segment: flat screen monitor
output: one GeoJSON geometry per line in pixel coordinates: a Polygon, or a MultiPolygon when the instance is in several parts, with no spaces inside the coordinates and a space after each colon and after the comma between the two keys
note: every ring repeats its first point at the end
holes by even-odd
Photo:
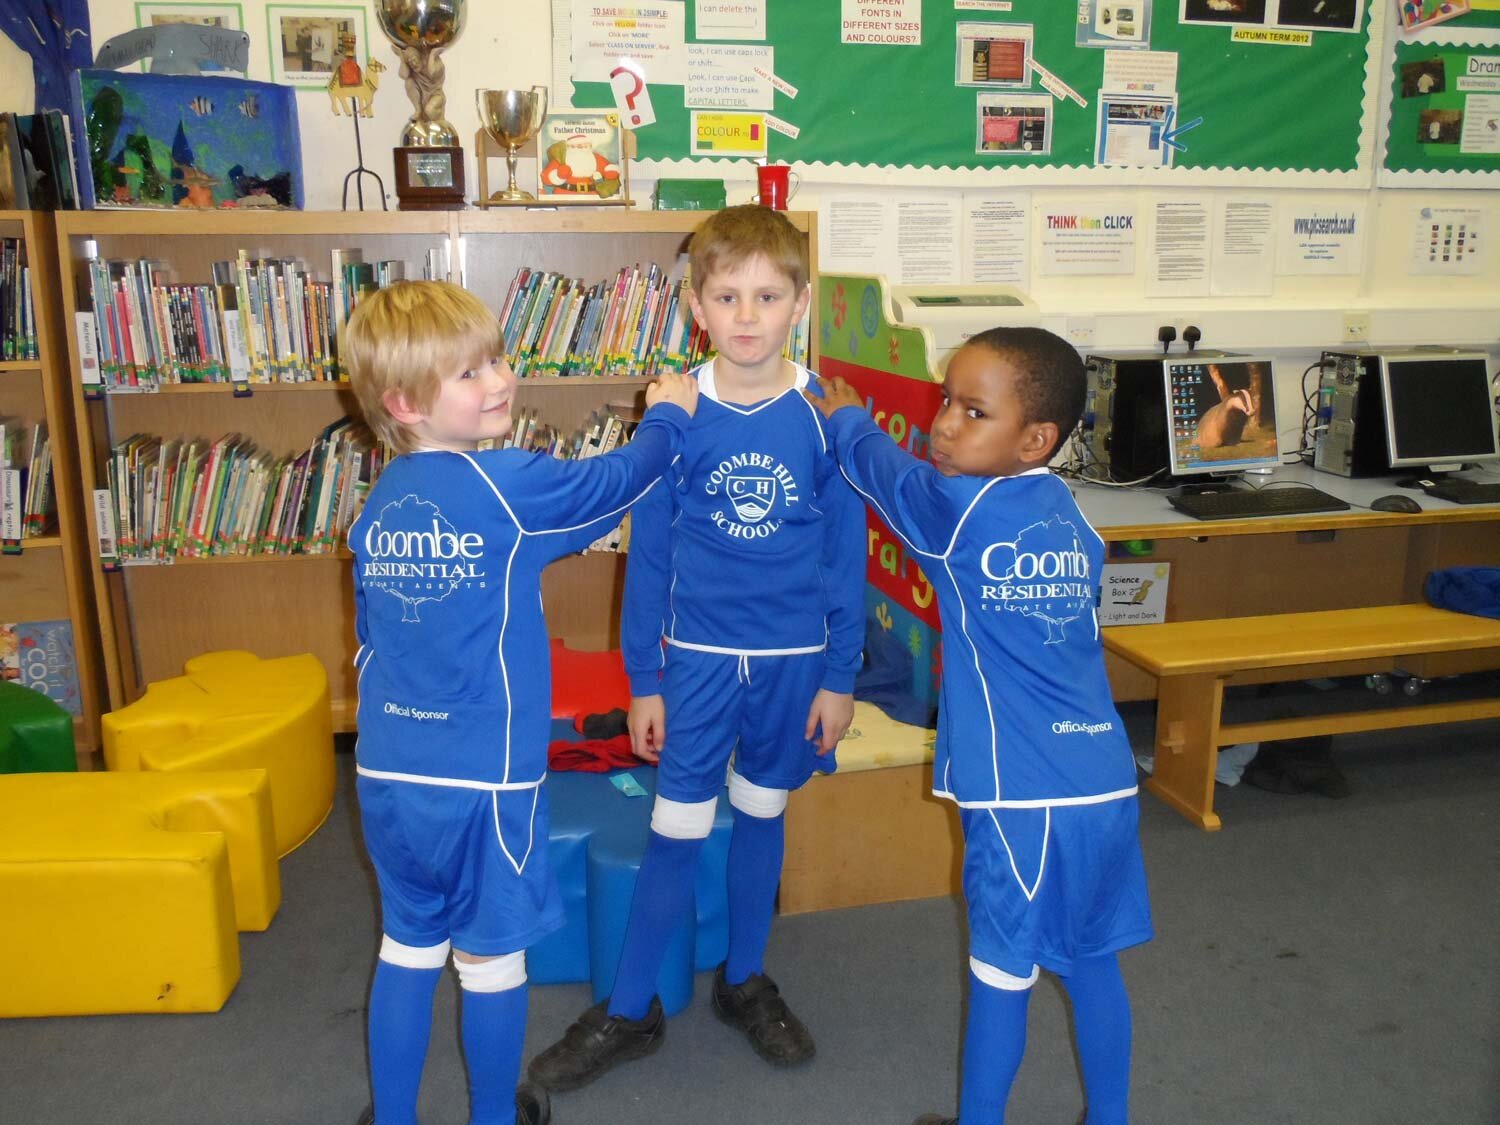
{"type": "Polygon", "coordinates": [[[1236,473],[1280,465],[1275,406],[1274,366],[1270,358],[1236,356],[1215,359],[1184,357],[1163,362],[1170,438],[1169,449],[1170,472],[1175,476],[1236,473]]]}
{"type": "Polygon", "coordinates": [[[1435,471],[1455,471],[1467,462],[1500,462],[1494,399],[1486,357],[1480,354],[1449,354],[1438,356],[1411,354],[1382,356],[1381,386],[1391,467],[1423,466],[1435,471]]]}

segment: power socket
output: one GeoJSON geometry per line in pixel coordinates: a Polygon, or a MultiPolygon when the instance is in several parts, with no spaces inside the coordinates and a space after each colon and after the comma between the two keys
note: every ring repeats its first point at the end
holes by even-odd
{"type": "Polygon", "coordinates": [[[1369,312],[1354,312],[1346,311],[1343,315],[1343,323],[1342,342],[1346,344],[1364,344],[1369,342],[1371,327],[1371,318],[1369,312]]]}

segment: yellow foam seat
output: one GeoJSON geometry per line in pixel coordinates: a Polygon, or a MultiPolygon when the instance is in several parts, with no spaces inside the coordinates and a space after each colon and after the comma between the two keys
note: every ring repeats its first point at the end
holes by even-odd
{"type": "Polygon", "coordinates": [[[316,658],[307,654],[264,660],[248,652],[231,650],[207,653],[186,661],[183,676],[151,683],[139,700],[102,718],[104,755],[109,770],[167,772],[259,768],[268,772],[278,855],[285,856],[310,837],[326,818],[333,805],[335,778],[331,707],[326,672],[316,658]]]}
{"type": "Polygon", "coordinates": [[[177,775],[150,773],[55,773],[0,776],[0,991],[0,1017],[219,1010],[239,979],[238,930],[265,930],[281,903],[268,778],[263,769],[177,775]]]}

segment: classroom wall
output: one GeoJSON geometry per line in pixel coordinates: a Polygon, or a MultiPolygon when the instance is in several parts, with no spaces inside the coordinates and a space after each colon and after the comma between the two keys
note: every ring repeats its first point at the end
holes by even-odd
{"type": "MultiPolygon", "coordinates": [[[[1165,299],[1147,297],[1145,245],[1139,244],[1133,276],[1047,278],[1037,271],[1038,233],[1032,229],[1030,294],[1042,308],[1047,326],[1061,331],[1080,320],[1090,321],[1095,348],[1150,346],[1157,325],[1195,323],[1204,330],[1204,346],[1274,349],[1285,356],[1283,379],[1293,379],[1321,348],[1339,343],[1346,309],[1369,312],[1373,343],[1454,343],[1500,351],[1500,251],[1492,247],[1482,273],[1473,277],[1422,277],[1409,271],[1414,214],[1422,206],[1478,208],[1490,243],[1500,239],[1500,190],[1372,189],[1328,192],[1262,187],[1250,173],[1233,187],[1110,187],[1072,183],[1024,185],[1034,200],[1131,201],[1144,216],[1157,200],[1224,193],[1292,204],[1314,197],[1333,205],[1354,200],[1366,203],[1369,237],[1361,273],[1334,277],[1278,277],[1270,297],[1165,299]]],[[[477,87],[547,85],[552,81],[551,4],[540,0],[523,4],[471,0],[464,34],[445,54],[448,113],[467,150],[470,193],[476,189],[473,135],[478,126],[473,99],[477,87]]],[[[300,90],[298,97],[308,209],[337,209],[344,174],[356,164],[354,130],[347,117],[333,117],[326,93],[300,90]]],[[[370,50],[390,66],[376,95],[374,118],[360,123],[367,160],[392,188],[390,153],[412,108],[397,74],[395,53],[378,30],[372,2],[366,4],[370,50]]],[[[937,172],[920,189],[909,186],[909,178],[871,172],[867,187],[805,181],[793,205],[813,209],[828,195],[852,192],[959,195],[962,189],[946,186],[937,172]]],[[[0,39],[0,108],[28,109],[31,98],[28,61],[8,40],[0,39]]],[[[250,78],[269,79],[267,18],[265,0],[242,0],[243,24],[252,35],[250,78]]],[[[135,25],[134,5],[120,0],[92,0],[90,6],[94,46],[135,25]]],[[[750,164],[728,179],[730,203],[748,201],[754,189],[750,164]]],[[[654,177],[643,167],[633,176],[632,195],[648,204],[654,177]]],[[[1389,90],[1382,90],[1376,134],[1382,136],[1389,90]]],[[[1495,41],[1497,31],[1480,29],[1466,37],[1495,41]]],[[[503,160],[494,160],[490,174],[503,177],[503,160]]],[[[534,175],[534,163],[524,160],[522,175],[534,175]]]]}

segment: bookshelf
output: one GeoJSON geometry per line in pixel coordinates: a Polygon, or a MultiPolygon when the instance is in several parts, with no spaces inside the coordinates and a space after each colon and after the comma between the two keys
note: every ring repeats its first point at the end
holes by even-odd
{"type": "MultiPolygon", "coordinates": [[[[314,278],[329,279],[332,250],[359,247],[366,262],[389,258],[407,261],[407,276],[418,276],[430,250],[439,250],[453,277],[498,310],[521,266],[551,270],[590,282],[610,277],[623,265],[655,263],[668,269],[703,215],[695,212],[564,211],[500,209],[491,211],[231,214],[104,211],[58,213],[58,249],[64,310],[70,324],[88,290],[87,260],[148,258],[165,264],[176,283],[208,282],[214,261],[250,256],[300,258],[314,278]]],[[[179,559],[169,565],[129,565],[107,570],[99,554],[96,515],[86,503],[89,582],[98,604],[108,706],[117,708],[137,697],[148,682],[180,674],[184,659],[215,648],[246,648],[265,658],[311,651],[328,669],[338,730],[352,730],[356,711],[350,555],[344,549],[330,554],[179,559]]],[[[111,446],[134,433],[212,440],[236,432],[279,454],[306,447],[326,424],[356,410],[346,383],[253,384],[248,398],[234,395],[230,384],[163,385],[156,393],[115,393],[88,399],[76,379],[72,388],[85,498],[106,487],[111,446]]],[[[550,630],[574,647],[596,649],[615,644],[623,575],[622,556],[591,553],[558,560],[544,573],[543,594],[550,630]]],[[[630,376],[531,377],[521,382],[516,408],[534,407],[560,429],[570,430],[602,405],[639,405],[646,380],[630,376]]],[[[816,251],[815,214],[791,213],[789,217],[816,251]]],[[[68,333],[71,368],[80,369],[76,334],[68,333]]]]}
{"type": "Polygon", "coordinates": [[[79,487],[69,370],[66,361],[64,319],[58,302],[57,255],[50,213],[0,210],[0,237],[19,240],[25,249],[35,313],[37,359],[0,361],[0,415],[17,419],[28,429],[45,422],[52,448],[52,473],[57,526],[41,535],[22,539],[20,554],[0,554],[0,622],[68,621],[82,713],[74,722],[75,748],[83,759],[99,746],[98,715],[101,709],[102,691],[93,590],[89,577],[87,538],[79,487]]]}

